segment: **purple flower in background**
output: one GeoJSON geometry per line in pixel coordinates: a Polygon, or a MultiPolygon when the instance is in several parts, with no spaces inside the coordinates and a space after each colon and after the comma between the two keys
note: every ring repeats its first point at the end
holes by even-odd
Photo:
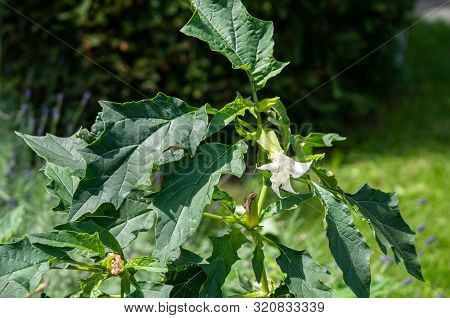
{"type": "Polygon", "coordinates": [[[425,228],[426,228],[426,224],[424,223],[420,225],[419,226],[416,231],[419,233],[422,233],[425,228]]]}
{"type": "Polygon", "coordinates": [[[57,107],[55,105],[54,108],[53,106],[51,110],[52,118],[54,119],[58,119],[59,117],[59,111],[57,107]]]}
{"type": "Polygon", "coordinates": [[[67,126],[67,130],[66,130],[68,135],[70,136],[73,132],[73,127],[72,123],[68,123],[67,126]]]}
{"type": "Polygon", "coordinates": [[[16,199],[10,199],[8,202],[9,205],[13,207],[17,207],[18,203],[16,199]]]}
{"type": "Polygon", "coordinates": [[[36,121],[33,114],[31,112],[28,117],[28,121],[29,131],[33,131],[34,130],[35,122],[36,121]]]}
{"type": "Polygon", "coordinates": [[[24,92],[24,96],[26,100],[29,100],[31,97],[31,90],[30,88],[26,88],[24,92]]]}
{"type": "Polygon", "coordinates": [[[82,102],[87,102],[91,97],[92,96],[90,91],[85,91],[82,96],[82,102]]]}
{"type": "Polygon", "coordinates": [[[412,283],[414,280],[413,278],[409,278],[405,280],[401,283],[403,284],[401,285],[406,286],[412,283]]]}
{"type": "Polygon", "coordinates": [[[433,236],[429,237],[426,241],[426,244],[429,245],[433,244],[437,239],[435,236],[433,236]]]}
{"type": "Polygon", "coordinates": [[[56,96],[56,100],[59,105],[60,102],[61,104],[64,98],[64,94],[63,92],[59,92],[56,96]]]}
{"type": "Polygon", "coordinates": [[[36,136],[42,136],[43,134],[43,128],[42,127],[38,127],[36,130],[36,136]]]}
{"type": "Polygon", "coordinates": [[[49,108],[46,106],[44,106],[42,110],[42,116],[43,118],[47,117],[49,112],[49,108]]]}
{"type": "Polygon", "coordinates": [[[28,105],[24,103],[25,104],[22,104],[19,110],[19,112],[23,114],[24,113],[28,110],[28,105]]]}

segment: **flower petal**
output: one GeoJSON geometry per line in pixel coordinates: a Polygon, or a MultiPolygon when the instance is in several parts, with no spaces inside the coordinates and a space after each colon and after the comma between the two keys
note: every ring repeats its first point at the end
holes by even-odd
{"type": "Polygon", "coordinates": [[[270,178],[271,182],[271,187],[274,192],[278,195],[278,197],[282,198],[281,194],[280,193],[280,189],[279,191],[281,183],[277,180],[273,178],[273,176],[270,178]]]}
{"type": "Polygon", "coordinates": [[[302,176],[306,173],[307,173],[311,166],[312,162],[304,163],[299,162],[295,162],[292,168],[291,169],[290,173],[294,178],[298,178],[302,176]]]}
{"type": "Polygon", "coordinates": [[[276,162],[272,162],[272,163],[265,164],[259,167],[256,168],[260,170],[265,170],[274,171],[278,169],[279,167],[279,166],[276,162]]]}
{"type": "Polygon", "coordinates": [[[288,192],[296,194],[294,193],[296,193],[294,189],[292,187],[290,179],[289,179],[281,185],[281,189],[282,189],[288,192]]]}

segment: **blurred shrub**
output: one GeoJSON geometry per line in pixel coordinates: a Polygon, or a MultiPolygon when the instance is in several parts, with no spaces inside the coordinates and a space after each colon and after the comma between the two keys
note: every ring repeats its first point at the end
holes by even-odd
{"type": "MultiPolygon", "coordinates": [[[[16,1],[10,0],[9,4],[76,49],[78,53],[0,3],[0,20],[2,89],[3,99],[18,98],[24,89],[31,89],[34,106],[52,108],[57,102],[57,92],[64,92],[65,98],[63,116],[70,120],[85,91],[90,90],[93,96],[81,117],[87,119],[98,111],[95,100],[104,99],[120,101],[144,98],[141,94],[152,97],[158,90],[200,104],[208,101],[218,106],[234,97],[234,91],[247,86],[245,75],[231,71],[226,59],[217,54],[211,54],[204,43],[186,37],[178,31],[192,14],[178,1],[144,0],[101,1],[89,0],[74,1],[66,0],[44,2],[30,0],[16,1]],[[135,91],[88,60],[93,60],[136,89],[135,91]]],[[[407,24],[413,0],[261,0],[257,1],[243,0],[252,14],[263,19],[275,21],[276,53],[278,59],[292,62],[275,81],[270,82],[264,94],[281,95],[286,105],[291,104],[396,34],[407,24]]],[[[290,109],[292,116],[300,121],[315,121],[319,118],[327,128],[339,128],[339,124],[362,116],[376,106],[377,97],[398,82],[404,44],[404,36],[394,41],[290,109]]]]}

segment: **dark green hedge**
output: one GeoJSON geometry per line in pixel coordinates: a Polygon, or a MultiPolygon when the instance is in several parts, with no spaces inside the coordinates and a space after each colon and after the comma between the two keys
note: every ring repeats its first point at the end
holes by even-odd
{"type": "MultiPolygon", "coordinates": [[[[79,1],[63,0],[46,2],[29,0],[8,1],[15,8],[42,26],[146,95],[152,96],[158,91],[177,96],[195,104],[210,102],[217,106],[233,98],[236,90],[248,89],[243,72],[232,71],[226,59],[215,53],[211,53],[204,43],[186,37],[178,31],[191,14],[185,6],[177,1],[140,0],[104,1],[85,0],[79,1]]],[[[270,81],[265,94],[282,96],[285,104],[289,105],[393,36],[407,24],[413,0],[243,0],[252,15],[275,22],[275,54],[278,59],[292,62],[275,80],[270,81]]],[[[94,100],[105,99],[120,101],[144,98],[125,85],[4,5],[0,3],[1,69],[3,98],[20,95],[25,89],[31,89],[33,105],[51,107],[59,91],[65,94],[64,111],[66,117],[71,115],[84,91],[91,91],[93,97],[84,115],[84,119],[97,112],[94,100]]],[[[324,125],[333,126],[365,114],[375,106],[380,92],[384,92],[398,83],[402,52],[402,42],[397,39],[291,109],[291,114],[299,120],[317,121],[325,119],[324,125]]]]}

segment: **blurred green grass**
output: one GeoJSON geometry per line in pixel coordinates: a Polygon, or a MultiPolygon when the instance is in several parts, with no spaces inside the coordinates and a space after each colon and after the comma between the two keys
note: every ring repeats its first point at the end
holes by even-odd
{"type": "MultiPolygon", "coordinates": [[[[417,235],[417,246],[427,284],[409,278],[402,265],[397,265],[377,252],[372,256],[372,297],[441,297],[450,295],[450,261],[449,257],[450,231],[448,227],[450,206],[447,193],[450,188],[450,145],[449,141],[450,79],[450,26],[440,23],[421,23],[410,31],[404,77],[406,84],[395,96],[388,97],[379,103],[388,103],[370,121],[344,128],[349,142],[339,144],[327,154],[326,164],[335,172],[342,187],[349,192],[354,192],[365,182],[384,191],[398,192],[402,214],[412,229],[423,228],[417,235]]],[[[13,209],[16,204],[25,208],[15,238],[27,233],[48,230],[64,218],[51,212],[52,202],[44,187],[47,182],[41,172],[27,170],[30,158],[19,145],[20,141],[13,134],[2,128],[0,150],[0,218],[13,209]],[[7,175],[11,162],[16,164],[14,175],[7,175]],[[13,150],[20,156],[15,158],[11,156],[13,150]]],[[[323,214],[317,201],[308,206],[290,214],[284,218],[265,223],[265,231],[277,233],[283,243],[293,248],[306,249],[322,264],[328,267],[332,274],[327,282],[336,290],[337,296],[348,297],[354,296],[343,283],[341,275],[331,257],[323,229],[323,214]]],[[[210,251],[210,243],[204,237],[223,234],[225,229],[215,221],[204,220],[195,238],[187,243],[206,256],[210,251]]],[[[74,276],[57,273],[45,277],[50,286],[45,291],[54,296],[63,296],[67,286],[73,286],[74,276]]],[[[228,280],[231,284],[228,294],[239,290],[238,276],[253,277],[250,261],[239,261],[233,269],[233,273],[228,280]]],[[[246,193],[257,189],[258,182],[255,178],[244,184],[230,181],[223,185],[241,202],[246,193]]],[[[150,253],[152,246],[149,242],[149,235],[141,235],[131,253],[150,253]]],[[[271,278],[275,278],[278,272],[275,261],[276,252],[269,249],[266,253],[271,278]]],[[[240,255],[250,257],[251,250],[248,246],[239,251],[240,255]]],[[[359,221],[360,226],[367,237],[371,237],[370,229],[359,221]]],[[[368,242],[375,251],[379,251],[372,239],[368,242]]]]}

